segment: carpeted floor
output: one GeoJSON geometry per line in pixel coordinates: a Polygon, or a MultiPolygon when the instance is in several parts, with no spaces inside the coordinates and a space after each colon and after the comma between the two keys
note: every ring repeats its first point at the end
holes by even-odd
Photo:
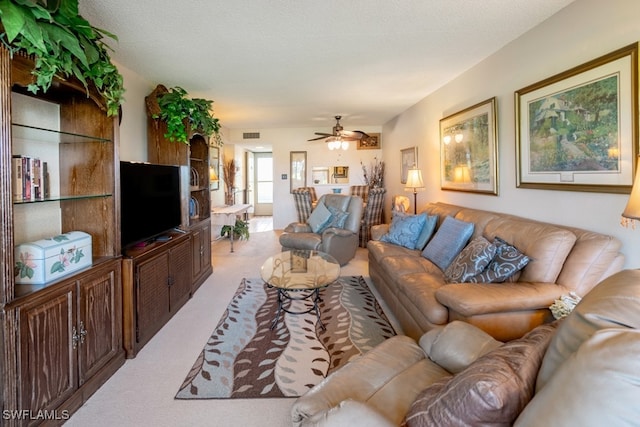
{"type": "MultiPolygon", "coordinates": [[[[276,326],[270,329],[277,312],[277,293],[275,289],[266,287],[261,279],[243,279],[235,294],[177,394],[176,399],[246,398],[269,397],[293,397],[301,395],[332,372],[396,333],[361,276],[346,276],[321,291],[321,320],[327,329],[323,329],[318,325],[315,313],[299,314],[281,313],[276,326]]],[[[300,312],[305,301],[293,301],[291,309],[300,312]]]]}

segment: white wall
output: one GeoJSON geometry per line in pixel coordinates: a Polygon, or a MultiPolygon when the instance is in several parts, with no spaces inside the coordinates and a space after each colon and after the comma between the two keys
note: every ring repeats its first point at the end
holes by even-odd
{"type": "MultiPolygon", "coordinates": [[[[311,185],[311,171],[314,166],[349,166],[349,184],[318,187],[318,195],[328,192],[333,187],[348,187],[348,185],[360,185],[364,183],[361,164],[361,160],[368,168],[375,157],[380,159],[382,150],[357,150],[355,142],[351,144],[348,150],[329,150],[325,142],[321,141],[308,141],[316,131],[322,131],[331,132],[331,129],[307,128],[287,128],[283,129],[230,130],[230,142],[240,145],[242,141],[242,132],[260,132],[260,140],[251,139],[251,144],[262,143],[273,145],[274,178],[274,199],[273,214],[274,228],[281,229],[297,219],[293,198],[290,193],[290,151],[307,151],[307,185],[311,185]],[[286,174],[288,179],[281,179],[282,174],[286,174]]],[[[380,132],[380,127],[358,127],[365,132],[380,132]]],[[[385,135],[381,134],[381,147],[385,145],[385,135]]]]}
{"type": "Polygon", "coordinates": [[[640,228],[636,231],[619,226],[620,215],[628,199],[627,195],[522,189],[516,188],[516,166],[514,92],[531,84],[638,41],[640,37],[640,2],[636,0],[577,0],[566,8],[423,100],[383,126],[384,143],[383,156],[389,166],[390,179],[386,179],[388,195],[403,193],[399,177],[400,149],[410,145],[418,146],[419,167],[423,170],[426,189],[418,194],[418,207],[434,200],[483,209],[505,212],[550,222],[576,226],[613,235],[623,241],[623,252],[627,255],[626,268],[640,267],[640,228]],[[494,96],[498,99],[499,196],[493,196],[440,190],[439,119],[494,96]]]}

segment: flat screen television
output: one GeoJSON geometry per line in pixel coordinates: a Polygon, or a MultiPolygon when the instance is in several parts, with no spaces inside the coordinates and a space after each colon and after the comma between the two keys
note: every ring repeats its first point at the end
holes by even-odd
{"type": "Polygon", "coordinates": [[[181,224],[180,187],[180,171],[178,166],[163,165],[147,163],[120,161],[121,208],[121,242],[123,249],[135,245],[141,245],[154,239],[181,224]]]}

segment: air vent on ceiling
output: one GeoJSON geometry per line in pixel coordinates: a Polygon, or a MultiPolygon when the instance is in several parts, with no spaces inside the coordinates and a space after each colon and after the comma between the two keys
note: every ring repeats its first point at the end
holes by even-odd
{"type": "Polygon", "coordinates": [[[243,133],[243,139],[260,139],[260,133],[258,132],[247,132],[243,133]]]}

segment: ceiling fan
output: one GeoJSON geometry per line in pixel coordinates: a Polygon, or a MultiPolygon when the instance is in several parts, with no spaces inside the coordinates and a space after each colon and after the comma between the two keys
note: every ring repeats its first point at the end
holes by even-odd
{"type": "Polygon", "coordinates": [[[336,124],[333,128],[333,133],[331,134],[319,132],[315,132],[315,135],[320,135],[320,136],[307,140],[310,141],[314,141],[323,139],[327,139],[327,142],[331,142],[336,140],[347,141],[355,141],[359,140],[368,139],[369,135],[364,132],[358,130],[350,131],[344,130],[343,126],[340,123],[341,116],[335,116],[336,124]]]}

